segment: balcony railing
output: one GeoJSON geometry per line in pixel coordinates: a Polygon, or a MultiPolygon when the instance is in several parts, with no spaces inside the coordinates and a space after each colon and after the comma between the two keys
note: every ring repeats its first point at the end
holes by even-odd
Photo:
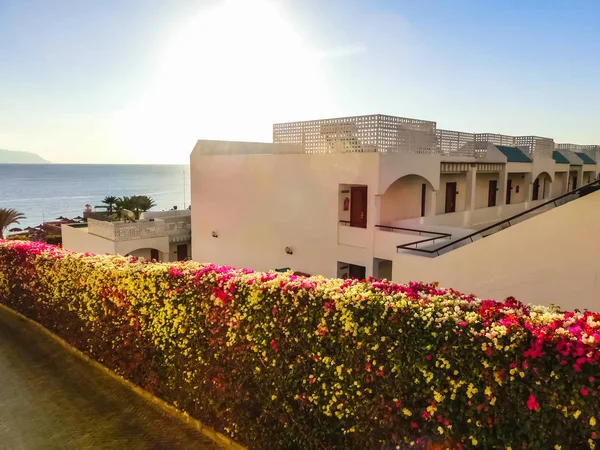
{"type": "Polygon", "coordinates": [[[88,219],[88,233],[96,235],[114,241],[120,241],[153,238],[167,236],[171,237],[189,235],[191,232],[191,225],[189,216],[187,217],[173,217],[161,219],[133,222],[129,223],[123,222],[112,222],[100,221],[92,219],[88,219]]]}
{"type": "MultiPolygon", "coordinates": [[[[534,212],[540,212],[541,208],[548,207],[553,209],[575,199],[600,189],[600,179],[581,187],[532,208],[462,237],[439,247],[433,248],[421,248],[425,245],[432,246],[439,237],[430,238],[399,245],[396,247],[398,252],[402,250],[414,251],[424,256],[437,256],[453,249],[457,246],[461,246],[473,242],[478,239],[486,237],[520,222],[523,217],[534,212]]],[[[432,233],[422,230],[412,230],[424,233],[432,233]]]]}

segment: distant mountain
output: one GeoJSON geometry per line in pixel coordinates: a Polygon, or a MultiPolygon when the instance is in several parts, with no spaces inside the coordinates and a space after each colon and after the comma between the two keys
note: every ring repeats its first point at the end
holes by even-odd
{"type": "Polygon", "coordinates": [[[50,162],[42,158],[38,155],[34,153],[19,151],[12,151],[0,149],[0,164],[45,164],[50,162]]]}

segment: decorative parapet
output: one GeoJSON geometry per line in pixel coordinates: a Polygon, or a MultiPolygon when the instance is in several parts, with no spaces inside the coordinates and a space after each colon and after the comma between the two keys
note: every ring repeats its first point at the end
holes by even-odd
{"type": "Polygon", "coordinates": [[[188,215],[183,217],[171,217],[162,219],[150,220],[146,220],[135,222],[107,222],[90,219],[88,222],[88,233],[93,234],[114,241],[122,241],[170,236],[184,237],[191,235],[191,221],[188,215]]]}

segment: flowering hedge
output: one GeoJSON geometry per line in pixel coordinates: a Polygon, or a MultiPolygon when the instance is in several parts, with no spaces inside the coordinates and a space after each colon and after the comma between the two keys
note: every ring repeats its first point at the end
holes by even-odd
{"type": "Polygon", "coordinates": [[[478,299],[432,285],[414,283],[407,286],[378,281],[329,280],[318,277],[304,278],[288,274],[262,273],[195,263],[150,264],[131,258],[74,254],[43,243],[0,242],[0,301],[39,322],[118,373],[254,449],[389,449],[424,448],[578,449],[595,447],[600,417],[599,384],[600,315],[591,313],[558,313],[542,307],[526,307],[512,298],[502,302],[478,299]]]}

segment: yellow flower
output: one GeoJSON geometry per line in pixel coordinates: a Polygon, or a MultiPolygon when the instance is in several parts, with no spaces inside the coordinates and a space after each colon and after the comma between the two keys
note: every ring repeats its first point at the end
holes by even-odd
{"type": "Polygon", "coordinates": [[[475,437],[471,436],[470,435],[471,442],[473,446],[477,446],[478,445],[478,441],[475,437]]]}
{"type": "Polygon", "coordinates": [[[405,408],[401,411],[405,414],[405,415],[409,417],[412,416],[412,412],[409,409],[405,408]]]}
{"type": "Polygon", "coordinates": [[[438,426],[438,431],[440,435],[444,434],[444,431],[442,427],[440,426],[438,426]]]}
{"type": "Polygon", "coordinates": [[[595,426],[596,425],[596,421],[595,417],[591,417],[589,421],[589,423],[591,426],[595,426]]]}

